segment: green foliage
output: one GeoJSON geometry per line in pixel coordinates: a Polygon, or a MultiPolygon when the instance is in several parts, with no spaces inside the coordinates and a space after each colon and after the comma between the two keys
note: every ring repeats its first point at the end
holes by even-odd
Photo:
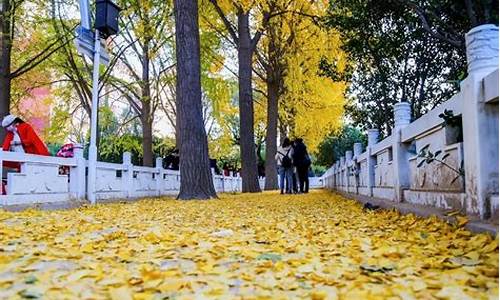
{"type": "Polygon", "coordinates": [[[118,119],[113,112],[109,106],[101,106],[99,109],[99,128],[101,136],[105,136],[103,137],[114,135],[117,133],[119,125],[118,123],[119,123],[118,119]]]}
{"type": "Polygon", "coordinates": [[[345,155],[345,151],[352,150],[354,143],[361,142],[365,147],[367,143],[367,137],[357,128],[346,124],[340,132],[332,134],[328,137],[320,144],[318,153],[314,164],[320,166],[328,167],[345,155]]]}
{"type": "Polygon", "coordinates": [[[154,137],[153,140],[153,152],[156,157],[163,157],[163,158],[172,153],[172,152],[175,148],[175,140],[170,138],[160,138],[154,137]]]}
{"type": "Polygon", "coordinates": [[[47,147],[49,151],[50,156],[56,156],[57,153],[62,146],[62,144],[58,143],[49,143],[48,142],[47,147]]]}
{"type": "Polygon", "coordinates": [[[327,167],[320,165],[314,165],[314,163],[311,167],[312,170],[315,176],[318,177],[322,176],[326,171],[327,169],[327,167]]]}
{"type": "Polygon", "coordinates": [[[241,167],[241,162],[240,153],[238,148],[233,148],[233,150],[229,153],[219,158],[217,158],[217,166],[222,170],[225,166],[229,167],[230,170],[236,171],[240,169],[241,167]]]}
{"type": "Polygon", "coordinates": [[[46,127],[43,134],[45,143],[53,143],[57,144],[63,142],[69,134],[68,123],[69,120],[72,116],[69,114],[67,105],[64,104],[53,107],[52,111],[52,115],[50,121],[50,126],[46,127]]]}
{"type": "MultiPolygon", "coordinates": [[[[118,163],[122,163],[122,154],[129,151],[132,155],[132,163],[136,165],[142,165],[143,154],[142,145],[142,137],[134,135],[121,135],[123,136],[110,135],[101,138],[99,146],[99,160],[105,162],[118,163]]],[[[167,139],[153,138],[153,152],[156,157],[164,157],[173,151],[175,147],[175,142],[171,139],[167,139]]]]}
{"type": "MultiPolygon", "coordinates": [[[[340,32],[344,43],[343,48],[348,54],[354,66],[351,78],[351,84],[347,95],[350,100],[346,106],[346,112],[355,125],[365,128],[379,128],[383,136],[390,134],[393,124],[393,104],[402,101],[410,102],[412,109],[412,118],[416,119],[447,99],[457,91],[456,80],[462,77],[466,67],[466,60],[464,51],[429,34],[421,24],[419,17],[402,1],[387,1],[365,0],[356,1],[344,0],[331,0],[330,15],[326,19],[326,23],[340,32]]],[[[447,22],[459,27],[462,32],[466,31],[467,24],[463,22],[463,16],[452,14],[447,22]]],[[[430,1],[429,5],[442,8],[436,1],[430,1]]],[[[324,73],[334,78],[336,74],[324,73]]],[[[420,5],[422,1],[415,1],[420,5]]],[[[450,5],[450,1],[445,1],[450,5]]],[[[325,63],[323,67],[328,67],[325,63]]]]}

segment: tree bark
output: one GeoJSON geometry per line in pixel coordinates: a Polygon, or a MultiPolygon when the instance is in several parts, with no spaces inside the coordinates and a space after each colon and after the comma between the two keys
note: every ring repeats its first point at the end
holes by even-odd
{"type": "Polygon", "coordinates": [[[148,166],[152,167],[153,165],[153,146],[152,148],[153,141],[152,126],[152,122],[151,117],[148,116],[150,115],[145,115],[142,119],[141,117],[142,125],[142,132],[143,140],[142,138],[143,158],[143,166],[148,166]]]}
{"type": "Polygon", "coordinates": [[[141,113],[142,130],[143,140],[142,138],[143,158],[143,166],[153,166],[153,159],[152,142],[153,144],[152,129],[153,117],[151,113],[151,86],[149,70],[150,65],[149,50],[149,42],[147,39],[142,47],[143,54],[142,63],[141,90],[142,115],[141,113]]]}
{"type": "Polygon", "coordinates": [[[176,101],[177,113],[177,122],[180,140],[180,165],[181,181],[178,199],[207,199],[217,197],[209,164],[208,147],[207,138],[203,122],[201,96],[201,87],[200,48],[198,18],[198,0],[175,0],[174,4],[175,18],[177,85],[177,97],[176,101]]]}
{"type": "Polygon", "coordinates": [[[279,86],[273,78],[267,82],[267,91],[268,95],[267,100],[267,126],[266,145],[265,178],[265,190],[274,190],[278,188],[277,175],[277,165],[275,159],[275,155],[277,151],[277,134],[278,112],[278,100],[279,86]]]}
{"type": "Polygon", "coordinates": [[[258,177],[254,132],[254,110],[252,92],[252,61],[253,53],[249,23],[249,14],[241,11],[238,14],[238,54],[239,96],[240,137],[240,148],[242,167],[241,175],[242,179],[242,192],[260,192],[258,177]]]}
{"type": "MultiPolygon", "coordinates": [[[[3,10],[0,10],[0,119],[9,114],[10,107],[11,77],[11,52],[12,46],[11,33],[10,12],[11,14],[10,0],[1,0],[0,6],[3,10]]],[[[0,141],[3,141],[5,136],[5,130],[0,130],[0,141]]]]}

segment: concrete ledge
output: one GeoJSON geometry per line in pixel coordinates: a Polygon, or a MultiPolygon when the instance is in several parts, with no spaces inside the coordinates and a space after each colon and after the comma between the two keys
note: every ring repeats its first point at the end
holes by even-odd
{"type": "Polygon", "coordinates": [[[486,76],[483,80],[483,84],[482,89],[483,87],[484,102],[489,103],[498,102],[499,94],[499,71],[498,69],[486,76]]]}
{"type": "Polygon", "coordinates": [[[413,204],[425,206],[431,206],[443,209],[453,209],[466,210],[466,197],[465,193],[459,192],[458,193],[450,192],[438,191],[440,192],[430,191],[408,190],[404,190],[404,198],[406,202],[413,204]]]}
{"type": "MultiPolygon", "coordinates": [[[[385,209],[396,209],[403,214],[413,214],[425,218],[435,216],[449,223],[454,223],[454,217],[450,217],[446,215],[447,211],[443,209],[409,203],[397,203],[389,200],[347,193],[331,191],[347,198],[356,200],[364,204],[368,202],[372,204],[377,205],[385,209]]],[[[488,233],[495,237],[498,233],[498,224],[479,219],[479,217],[472,217],[468,216],[469,220],[465,227],[472,232],[479,233],[488,233]]]]}
{"type": "Polygon", "coordinates": [[[80,207],[84,205],[90,205],[90,202],[86,200],[68,200],[70,201],[54,202],[35,203],[23,204],[16,204],[6,205],[0,206],[0,209],[7,211],[16,212],[28,209],[47,210],[63,210],[76,208],[80,207]]]}
{"type": "Polygon", "coordinates": [[[367,187],[359,187],[358,186],[359,194],[369,196],[371,193],[371,189],[367,187]]]}
{"type": "Polygon", "coordinates": [[[395,194],[394,189],[395,188],[389,187],[383,187],[377,186],[372,188],[372,192],[375,198],[386,199],[388,200],[393,199],[395,194]]]}
{"type": "Polygon", "coordinates": [[[490,197],[490,211],[491,215],[490,219],[498,224],[499,218],[499,198],[498,194],[496,194],[491,196],[490,197]]]}
{"type": "MultiPolygon", "coordinates": [[[[36,203],[22,204],[18,204],[6,205],[0,206],[0,209],[7,211],[15,212],[22,211],[28,209],[45,210],[49,211],[52,210],[64,210],[77,208],[86,205],[91,205],[90,201],[84,200],[68,200],[70,201],[54,202],[36,203]]],[[[136,202],[145,199],[174,199],[178,192],[174,192],[159,196],[138,197],[130,198],[116,198],[98,199],[97,204],[123,203],[130,202],[136,202]]]]}

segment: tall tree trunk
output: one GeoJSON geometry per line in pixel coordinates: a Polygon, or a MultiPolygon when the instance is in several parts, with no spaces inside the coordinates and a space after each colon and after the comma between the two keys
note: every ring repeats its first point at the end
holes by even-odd
{"type": "Polygon", "coordinates": [[[279,140],[280,142],[283,141],[284,138],[287,137],[287,130],[286,125],[283,124],[283,122],[280,122],[279,127],[279,134],[280,132],[279,140]]]}
{"type": "Polygon", "coordinates": [[[180,135],[179,130],[177,125],[176,123],[175,130],[175,149],[179,149],[180,147],[180,135]]]}
{"type": "Polygon", "coordinates": [[[238,47],[238,64],[239,86],[239,106],[240,128],[240,147],[242,170],[241,174],[242,178],[242,192],[260,192],[258,177],[256,154],[254,135],[254,110],[252,92],[252,64],[253,48],[252,50],[249,22],[249,17],[248,13],[238,12],[238,32],[239,40],[238,47]]]}
{"type": "MultiPolygon", "coordinates": [[[[278,112],[278,100],[279,86],[271,76],[271,80],[268,80],[267,85],[267,91],[268,95],[267,100],[267,126],[266,145],[265,178],[265,190],[274,190],[278,188],[277,175],[277,165],[275,159],[275,155],[277,151],[277,134],[278,112]]],[[[268,79],[271,74],[268,74],[268,79]]]]}
{"type": "Polygon", "coordinates": [[[142,59],[142,81],[141,85],[142,91],[142,97],[141,101],[142,107],[141,119],[142,123],[142,133],[143,141],[142,139],[143,157],[143,166],[153,166],[153,156],[152,145],[153,141],[152,134],[152,125],[153,121],[151,111],[151,86],[149,70],[150,59],[149,56],[149,42],[147,39],[142,47],[143,58],[142,59]]]}
{"type": "MultiPolygon", "coordinates": [[[[11,14],[10,0],[0,0],[0,66],[0,119],[9,114],[10,108],[11,76],[11,51],[12,45],[10,28],[11,26],[10,22],[11,14]]],[[[0,141],[3,141],[5,136],[5,130],[0,130],[0,141]]]]}
{"type": "Polygon", "coordinates": [[[177,123],[180,139],[180,166],[181,184],[178,199],[207,199],[217,197],[210,168],[208,152],[208,143],[203,121],[201,95],[201,81],[199,27],[198,22],[198,0],[175,0],[174,4],[175,16],[175,23],[177,70],[177,97],[176,101],[177,113],[177,123]]]}
{"type": "MultiPolygon", "coordinates": [[[[150,116],[151,115],[144,115],[142,119],[141,117],[142,123],[142,137],[143,159],[143,166],[153,166],[153,151],[152,146],[153,142],[152,125],[152,120],[150,116]]],[[[144,108],[143,111],[144,113],[144,108]]]]}

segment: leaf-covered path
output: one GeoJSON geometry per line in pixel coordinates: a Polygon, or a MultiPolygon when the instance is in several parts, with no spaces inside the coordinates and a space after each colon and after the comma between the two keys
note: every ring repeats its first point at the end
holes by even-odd
{"type": "Polygon", "coordinates": [[[0,299],[32,298],[55,299],[226,299],[287,299],[292,298],[339,299],[496,299],[498,292],[498,241],[485,234],[476,235],[433,218],[421,219],[411,215],[402,216],[393,211],[364,211],[358,203],[323,191],[317,191],[307,195],[283,196],[272,193],[245,195],[222,195],[220,200],[202,201],[149,200],[122,204],[108,204],[63,211],[27,211],[15,213],[0,211],[0,299]]]}

